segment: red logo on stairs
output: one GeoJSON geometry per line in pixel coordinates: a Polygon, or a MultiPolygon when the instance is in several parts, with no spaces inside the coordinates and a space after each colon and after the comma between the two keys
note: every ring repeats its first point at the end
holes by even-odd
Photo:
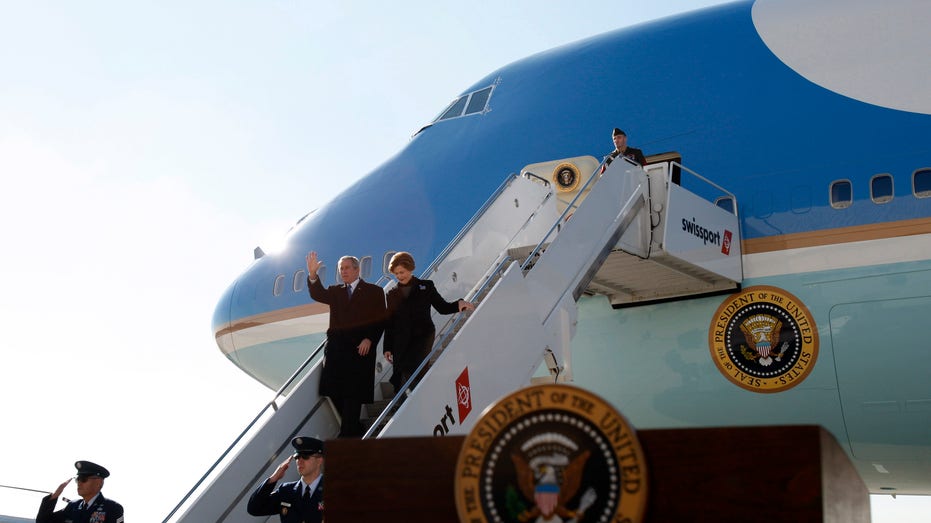
{"type": "Polygon", "coordinates": [[[468,415],[472,409],[471,393],[468,372],[468,368],[466,367],[457,379],[455,384],[459,417],[459,422],[461,425],[463,421],[468,415]]]}

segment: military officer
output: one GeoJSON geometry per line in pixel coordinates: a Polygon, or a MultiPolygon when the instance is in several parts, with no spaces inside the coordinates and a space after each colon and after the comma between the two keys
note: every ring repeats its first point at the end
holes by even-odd
{"type": "Polygon", "coordinates": [[[102,466],[89,461],[77,461],[74,465],[77,471],[76,478],[78,495],[81,499],[69,502],[62,510],[54,511],[57,500],[71,479],[66,480],[52,493],[43,498],[36,519],[36,523],[58,523],[62,522],[83,523],[96,522],[123,523],[124,519],[123,507],[118,503],[103,496],[101,492],[104,481],[110,474],[108,470],[102,466]]]}
{"type": "Polygon", "coordinates": [[[642,166],[646,163],[642,150],[627,146],[627,136],[625,132],[618,128],[613,128],[612,138],[616,149],[604,157],[601,173],[604,173],[607,167],[616,157],[621,156],[625,157],[633,161],[642,166]]]}
{"type": "Polygon", "coordinates": [[[295,450],[294,454],[281,464],[255,491],[250,498],[247,507],[248,514],[255,516],[265,516],[279,514],[282,523],[321,523],[323,519],[323,479],[324,443],[319,439],[303,436],[292,439],[291,443],[295,450]],[[289,466],[291,459],[295,459],[301,480],[283,483],[276,490],[275,485],[282,479],[289,466]]]}

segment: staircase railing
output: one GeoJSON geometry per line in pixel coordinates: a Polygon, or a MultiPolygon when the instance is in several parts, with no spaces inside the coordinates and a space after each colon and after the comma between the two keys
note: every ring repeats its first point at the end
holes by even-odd
{"type": "MultiPolygon", "coordinates": [[[[412,374],[410,378],[401,385],[398,392],[388,403],[362,438],[376,437],[406,397],[406,391],[413,389],[429,368],[430,362],[444,349],[455,334],[468,321],[468,314],[454,314],[440,325],[431,350],[412,374]]],[[[475,286],[466,294],[465,299],[474,302],[477,306],[499,276],[513,260],[507,253],[517,237],[526,230],[536,215],[536,209],[525,218],[523,223],[475,286]]],[[[520,176],[513,174],[508,177],[447,246],[422,274],[429,275],[436,271],[470,232],[509,185],[520,176]]],[[[549,187],[549,182],[531,173],[522,176],[527,179],[535,179],[549,187]]]]}
{"type": "MultiPolygon", "coordinates": [[[[589,190],[605,173],[601,170],[605,165],[604,159],[592,173],[570,202],[566,206],[563,212],[555,222],[543,238],[531,252],[524,261],[521,266],[521,270],[525,272],[532,266],[532,262],[538,258],[542,251],[549,242],[551,237],[560,230],[561,226],[579,206],[579,201],[589,190]]],[[[639,164],[625,157],[621,156],[617,160],[623,160],[630,164],[639,168],[639,164]]]]}
{"type": "Polygon", "coordinates": [[[216,471],[230,457],[232,453],[259,422],[267,413],[277,411],[279,407],[279,399],[283,398],[286,402],[285,391],[298,382],[298,379],[305,375],[305,371],[323,350],[326,344],[325,340],[318,345],[304,361],[277,390],[274,396],[259,412],[246,427],[221,454],[217,459],[182,498],[163,520],[163,523],[168,523],[172,518],[216,471]]]}
{"type": "MultiPolygon", "coordinates": [[[[408,390],[413,390],[426,372],[433,358],[443,351],[457,331],[464,326],[468,319],[466,315],[457,314],[446,323],[436,335],[431,351],[421,362],[408,379],[398,388],[398,392],[389,402],[364,435],[363,439],[377,436],[406,397],[408,390]]],[[[470,296],[484,296],[496,280],[495,276],[503,272],[514,259],[508,257],[494,265],[492,273],[470,296]]],[[[475,301],[480,303],[480,299],[475,301]]]]}

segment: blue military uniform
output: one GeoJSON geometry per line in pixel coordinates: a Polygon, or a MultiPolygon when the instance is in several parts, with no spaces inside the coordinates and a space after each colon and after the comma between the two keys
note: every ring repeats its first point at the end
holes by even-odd
{"type": "MultiPolygon", "coordinates": [[[[62,510],[54,511],[57,500],[48,495],[43,498],[36,519],[36,523],[124,523],[123,507],[115,501],[106,498],[99,493],[89,506],[84,507],[84,500],[70,501],[62,510]]],[[[105,478],[109,476],[109,471],[100,465],[87,461],[77,461],[75,465],[78,477],[98,477],[105,478]]]]}
{"type": "MultiPolygon", "coordinates": [[[[247,510],[250,515],[259,516],[279,515],[282,523],[321,523],[323,519],[323,483],[322,476],[313,491],[307,498],[303,498],[303,484],[301,480],[283,483],[276,489],[276,483],[267,479],[252,493],[247,506],[247,510]]],[[[299,437],[292,440],[292,445],[296,450],[296,454],[323,454],[323,442],[315,438],[299,437]]]]}

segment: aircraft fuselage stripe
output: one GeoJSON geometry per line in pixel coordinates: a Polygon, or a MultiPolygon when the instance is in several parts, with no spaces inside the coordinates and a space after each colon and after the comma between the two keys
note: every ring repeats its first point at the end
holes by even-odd
{"type": "MultiPolygon", "coordinates": [[[[742,247],[745,258],[749,255],[772,254],[795,249],[801,249],[864,241],[880,240],[927,234],[931,234],[931,218],[914,219],[829,229],[743,240],[742,247]]],[[[329,306],[317,303],[308,304],[280,309],[247,317],[237,320],[227,327],[216,332],[216,338],[257,327],[329,312],[329,306]]],[[[771,276],[773,271],[763,270],[761,275],[754,270],[752,261],[746,260],[747,277],[771,276]]],[[[826,270],[834,267],[808,267],[812,270],[826,270]]],[[[785,270],[787,274],[798,270],[785,270]]],[[[882,255],[888,260],[888,254],[882,255]]]]}
{"type": "Polygon", "coordinates": [[[745,255],[799,248],[820,246],[843,243],[891,238],[931,233],[931,218],[914,219],[870,224],[797,233],[744,240],[742,244],[742,251],[745,255]]]}

